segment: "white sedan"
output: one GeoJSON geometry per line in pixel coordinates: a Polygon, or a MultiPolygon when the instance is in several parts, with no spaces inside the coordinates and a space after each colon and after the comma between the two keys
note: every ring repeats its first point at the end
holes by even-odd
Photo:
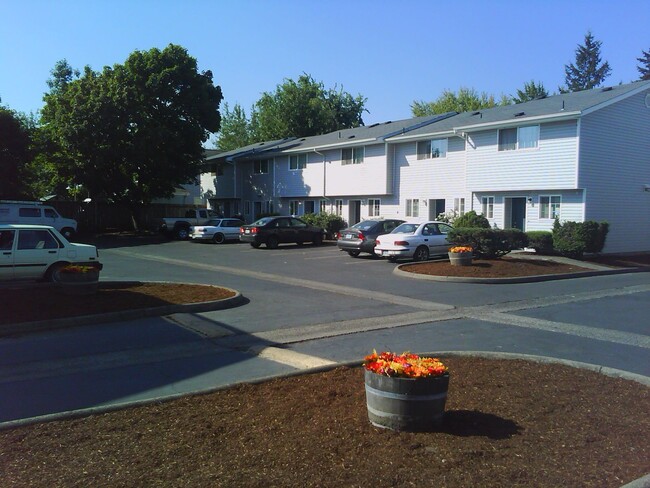
{"type": "Polygon", "coordinates": [[[192,227],[190,231],[190,238],[196,241],[200,240],[211,241],[217,244],[221,244],[228,240],[239,240],[240,227],[246,224],[241,219],[227,218],[218,218],[208,220],[205,224],[192,227]]]}
{"type": "Polygon", "coordinates": [[[388,258],[389,261],[394,262],[401,258],[410,258],[416,261],[423,261],[434,255],[446,255],[450,244],[446,238],[452,227],[444,222],[431,221],[427,222],[402,223],[389,234],[384,234],[377,237],[375,251],[378,256],[388,258]]]}

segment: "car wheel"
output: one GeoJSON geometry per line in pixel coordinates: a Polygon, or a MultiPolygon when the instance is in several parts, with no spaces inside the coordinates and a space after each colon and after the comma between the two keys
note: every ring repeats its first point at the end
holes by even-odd
{"type": "Polygon", "coordinates": [[[252,247],[256,249],[260,247],[260,243],[251,242],[250,245],[252,247]]]}
{"type": "Polygon", "coordinates": [[[177,239],[182,240],[186,240],[189,236],[189,229],[185,227],[180,227],[175,230],[176,237],[177,239]]]}
{"type": "Polygon", "coordinates": [[[225,242],[225,238],[224,234],[217,232],[219,233],[215,233],[213,237],[213,242],[216,244],[221,244],[225,242]]]}
{"type": "Polygon", "coordinates": [[[360,251],[354,250],[348,250],[347,252],[350,256],[355,258],[359,256],[360,255],[360,251]]]}
{"type": "Polygon", "coordinates": [[[66,263],[55,263],[48,269],[45,275],[45,280],[49,282],[56,283],[58,283],[58,274],[59,270],[60,270],[68,264],[66,263]]]}
{"type": "Polygon", "coordinates": [[[270,236],[267,240],[266,247],[270,249],[275,249],[278,247],[279,243],[279,241],[277,237],[275,236],[270,236]]]}
{"type": "Polygon", "coordinates": [[[429,257],[429,252],[428,248],[424,246],[419,246],[415,251],[413,256],[413,260],[416,261],[424,261],[428,259],[429,257]]]}
{"type": "Polygon", "coordinates": [[[322,234],[316,234],[313,239],[313,245],[318,246],[322,244],[323,239],[322,234]]]}
{"type": "Polygon", "coordinates": [[[74,229],[70,228],[64,228],[61,230],[61,234],[69,241],[73,238],[75,232],[74,229]]]}

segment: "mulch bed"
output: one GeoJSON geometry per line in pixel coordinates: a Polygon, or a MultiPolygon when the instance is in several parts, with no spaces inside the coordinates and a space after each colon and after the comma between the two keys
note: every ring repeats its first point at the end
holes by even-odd
{"type": "Polygon", "coordinates": [[[445,418],[439,431],[424,433],[394,432],[373,427],[367,419],[362,368],[340,368],[327,372],[273,380],[259,385],[242,385],[219,392],[79,419],[27,426],[0,433],[0,486],[31,487],[115,486],[316,487],[410,487],[414,486],[467,487],[619,487],[650,472],[650,389],[634,382],[560,365],[511,360],[452,357],[444,360],[452,372],[445,418]]]}
{"type": "Polygon", "coordinates": [[[2,290],[3,303],[0,318],[0,324],[8,324],[96,314],[177,304],[195,303],[230,298],[236,294],[232,291],[224,288],[202,285],[159,283],[100,283],[96,294],[80,296],[68,295],[59,292],[54,285],[26,285],[20,288],[2,290]]]}

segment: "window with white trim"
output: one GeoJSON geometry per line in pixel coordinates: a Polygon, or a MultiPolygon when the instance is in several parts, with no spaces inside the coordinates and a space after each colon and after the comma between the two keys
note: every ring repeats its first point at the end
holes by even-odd
{"type": "Polygon", "coordinates": [[[327,211],[327,200],[320,200],[320,205],[319,209],[320,213],[326,213],[327,211]]]}
{"type": "Polygon", "coordinates": [[[268,174],[269,172],[270,160],[266,159],[262,160],[255,160],[253,166],[253,173],[256,174],[268,174]]]}
{"type": "Polygon", "coordinates": [[[356,147],[354,148],[348,148],[342,149],[342,158],[341,156],[342,165],[357,164],[363,163],[365,154],[365,147],[356,147]]]}
{"type": "Polygon", "coordinates": [[[307,162],[307,154],[305,153],[303,154],[291,155],[289,159],[289,170],[301,170],[306,168],[307,162]]]}
{"type": "Polygon", "coordinates": [[[315,213],[315,202],[313,201],[309,201],[309,200],[304,202],[304,214],[311,214],[315,213]]]}
{"type": "Polygon", "coordinates": [[[368,202],[368,216],[372,217],[376,217],[380,216],[381,200],[379,199],[369,199],[368,202]]]}
{"type": "Polygon", "coordinates": [[[244,204],[244,214],[246,215],[250,215],[251,213],[251,202],[249,201],[245,201],[244,204]]]}
{"type": "Polygon", "coordinates": [[[448,143],[448,139],[437,139],[426,141],[421,141],[417,142],[417,159],[419,160],[437,158],[445,158],[447,154],[448,143]]]}
{"type": "Polygon", "coordinates": [[[459,216],[464,215],[465,211],[465,198],[455,198],[454,201],[454,212],[455,210],[457,216],[459,216]]]}
{"type": "Polygon", "coordinates": [[[335,209],[335,215],[342,216],[343,212],[343,200],[338,199],[336,200],[335,201],[334,207],[335,209]]]}
{"type": "Polygon", "coordinates": [[[499,129],[498,134],[498,151],[505,151],[521,149],[530,149],[537,148],[539,143],[539,135],[540,127],[538,124],[533,126],[528,126],[515,128],[499,129]]]}
{"type": "Polygon", "coordinates": [[[419,217],[419,200],[417,199],[407,199],[406,202],[406,211],[405,215],[408,217],[419,217]]]}
{"type": "Polygon", "coordinates": [[[545,196],[539,196],[539,219],[551,219],[560,218],[561,196],[557,195],[549,195],[545,196]]]}
{"type": "Polygon", "coordinates": [[[494,196],[488,196],[486,197],[482,197],[482,214],[488,219],[492,219],[494,216],[494,196]]]}

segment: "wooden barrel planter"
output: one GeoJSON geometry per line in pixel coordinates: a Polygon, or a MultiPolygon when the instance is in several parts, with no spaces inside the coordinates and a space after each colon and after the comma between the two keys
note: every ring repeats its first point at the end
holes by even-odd
{"type": "Polygon", "coordinates": [[[440,424],[443,418],[450,376],[448,372],[441,376],[418,378],[390,377],[365,370],[365,385],[368,415],[371,423],[377,427],[386,428],[398,431],[430,431],[436,429],[440,424]]]}
{"type": "Polygon", "coordinates": [[[468,266],[472,264],[473,252],[448,252],[449,259],[451,265],[464,266],[468,266]]]}
{"type": "Polygon", "coordinates": [[[96,293],[98,289],[99,270],[95,269],[86,269],[81,272],[71,272],[63,268],[54,272],[53,278],[59,290],[63,293],[69,295],[88,295],[96,293]]]}

